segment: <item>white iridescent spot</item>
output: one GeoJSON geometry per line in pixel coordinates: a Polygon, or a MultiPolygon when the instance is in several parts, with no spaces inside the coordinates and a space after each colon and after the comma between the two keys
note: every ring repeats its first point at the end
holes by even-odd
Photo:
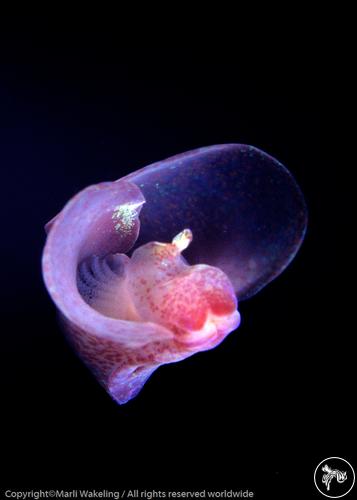
{"type": "Polygon", "coordinates": [[[137,216],[137,209],[142,205],[141,201],[140,203],[130,203],[119,205],[115,207],[111,218],[112,218],[115,224],[114,226],[117,231],[130,232],[133,226],[134,226],[135,220],[137,216]]]}

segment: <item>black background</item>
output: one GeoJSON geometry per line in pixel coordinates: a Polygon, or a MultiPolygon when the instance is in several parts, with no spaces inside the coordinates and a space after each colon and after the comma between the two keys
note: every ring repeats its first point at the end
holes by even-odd
{"type": "Polygon", "coordinates": [[[337,260],[338,230],[341,218],[336,211],[344,196],[339,184],[344,168],[332,159],[333,148],[339,146],[325,134],[325,127],[339,127],[331,112],[340,90],[335,87],[333,63],[325,65],[324,55],[313,49],[276,54],[262,44],[254,57],[243,57],[241,44],[232,42],[227,47],[200,44],[179,49],[165,47],[166,40],[155,47],[125,45],[105,30],[71,33],[59,29],[54,37],[50,29],[43,38],[21,31],[6,39],[0,70],[0,149],[2,202],[1,370],[2,454],[7,458],[0,474],[1,487],[67,488],[72,487],[171,489],[253,489],[263,498],[306,485],[305,498],[314,498],[313,474],[315,466],[324,458],[335,454],[351,460],[352,386],[351,328],[347,326],[346,293],[337,282],[337,274],[348,272],[348,258],[337,260]],[[291,170],[306,196],[309,213],[308,232],[301,251],[285,273],[256,296],[241,304],[242,326],[217,348],[174,365],[159,368],[136,399],[120,408],[105,393],[67,345],[57,325],[54,307],[41,281],[40,260],[45,238],[43,226],[76,192],[90,184],[118,178],[149,163],[199,146],[233,142],[252,144],[278,158],[291,170]]]}

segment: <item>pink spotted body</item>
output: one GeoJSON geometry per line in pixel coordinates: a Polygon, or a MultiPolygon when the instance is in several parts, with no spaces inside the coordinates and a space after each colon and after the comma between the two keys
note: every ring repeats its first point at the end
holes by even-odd
{"type": "MultiPolygon", "coordinates": [[[[136,323],[137,329],[142,324],[148,322],[162,326],[172,333],[172,338],[165,341],[153,341],[138,349],[128,349],[113,342],[88,336],[85,332],[71,327],[71,340],[77,350],[118,402],[122,403],[133,397],[156,368],[162,364],[181,360],[200,350],[205,350],[213,347],[222,341],[225,336],[239,325],[240,317],[237,308],[237,301],[232,284],[222,271],[211,266],[203,265],[189,266],[181,254],[181,250],[192,240],[192,232],[185,230],[174,238],[173,243],[167,244],[151,242],[135,250],[131,258],[123,254],[116,254],[110,257],[117,271],[93,298],[89,299],[82,287],[81,280],[85,280],[86,276],[80,275],[79,288],[91,307],[103,315],[136,323]]],[[[93,268],[99,273],[98,259],[92,259],[93,268]]]]}
{"type": "MultiPolygon", "coordinates": [[[[181,254],[180,248],[175,242],[175,238],[171,244],[149,243],[135,251],[128,266],[128,287],[132,294],[134,304],[141,318],[147,321],[154,321],[165,326],[174,332],[178,342],[194,347],[202,347],[220,338],[223,332],[227,333],[235,329],[239,324],[240,318],[237,309],[237,301],[233,287],[226,275],[220,269],[206,265],[189,266],[181,254]]],[[[188,229],[175,237],[182,239],[181,234],[189,233],[189,238],[191,242],[192,234],[188,229]]]]}

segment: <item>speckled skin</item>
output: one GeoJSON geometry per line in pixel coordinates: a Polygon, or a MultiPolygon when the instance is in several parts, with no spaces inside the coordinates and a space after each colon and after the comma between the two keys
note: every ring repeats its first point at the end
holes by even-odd
{"type": "Polygon", "coordinates": [[[61,316],[61,321],[65,334],[73,348],[88,367],[100,383],[117,403],[124,404],[136,396],[152,373],[161,365],[179,361],[191,356],[199,350],[211,349],[220,343],[229,332],[221,330],[214,341],[201,345],[199,349],[195,346],[189,346],[175,339],[164,341],[153,341],[139,348],[131,348],[119,342],[91,334],[70,323],[61,316]]]}
{"type": "Polygon", "coordinates": [[[302,195],[292,176],[279,162],[255,148],[242,145],[220,145],[188,152],[147,167],[117,181],[98,184],[79,192],[47,226],[48,234],[43,256],[43,274],[46,286],[61,315],[61,319],[70,342],[81,358],[112,397],[122,405],[136,395],[152,372],[162,364],[178,361],[198,352],[215,347],[233,329],[232,324],[218,327],[215,335],[203,336],[198,343],[191,344],[169,324],[126,318],[116,318],[102,314],[85,301],[77,286],[77,271],[79,264],[92,255],[100,257],[118,253],[125,253],[150,241],[168,242],[184,228],[190,228],[195,236],[186,256],[190,264],[217,266],[228,275],[238,297],[247,298],[279,274],[288,264],[296,253],[303,239],[306,223],[306,209],[302,195]]]}
{"type": "Polygon", "coordinates": [[[107,391],[116,402],[122,405],[137,395],[148,378],[156,368],[163,364],[182,359],[194,353],[186,351],[185,347],[174,341],[163,341],[151,342],[139,348],[128,348],[124,343],[120,343],[91,334],[62,319],[63,328],[69,341],[79,356],[91,370],[99,382],[107,391]]]}

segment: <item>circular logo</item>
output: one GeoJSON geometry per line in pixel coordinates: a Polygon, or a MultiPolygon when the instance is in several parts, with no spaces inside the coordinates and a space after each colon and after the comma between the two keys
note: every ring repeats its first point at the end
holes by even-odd
{"type": "Polygon", "coordinates": [[[319,463],[315,470],[314,477],[315,486],[321,494],[329,498],[339,498],[343,497],[349,493],[353,487],[355,482],[355,473],[350,463],[344,459],[337,457],[330,457],[325,459],[319,463]]]}

